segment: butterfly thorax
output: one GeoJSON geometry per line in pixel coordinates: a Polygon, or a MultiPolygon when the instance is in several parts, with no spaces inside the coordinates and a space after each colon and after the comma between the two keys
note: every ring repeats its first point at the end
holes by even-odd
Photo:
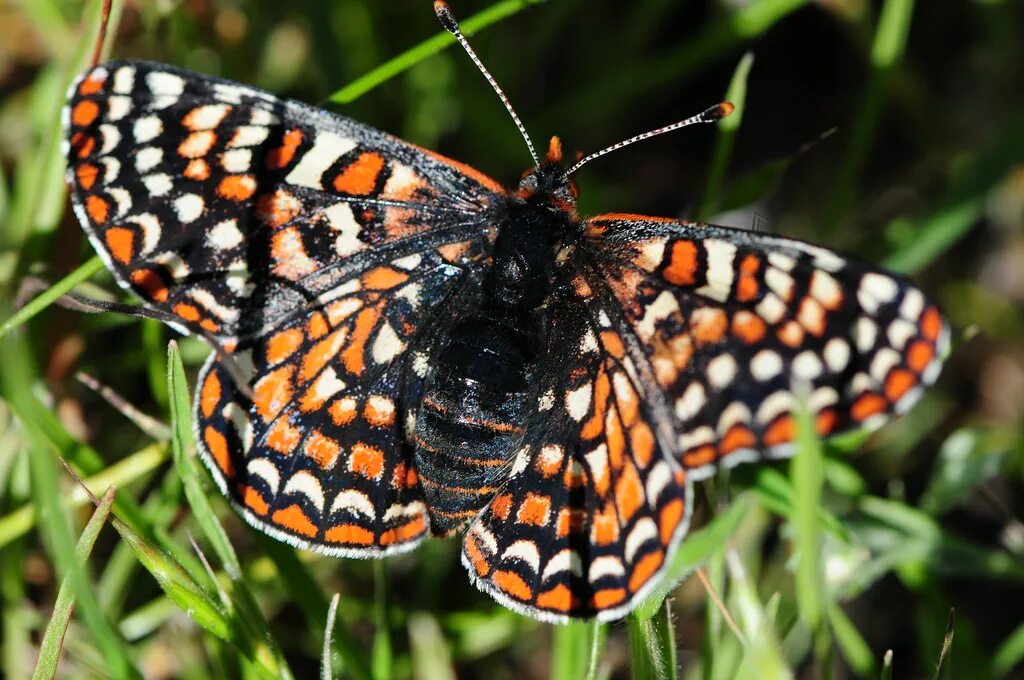
{"type": "Polygon", "coordinates": [[[544,167],[525,176],[519,190],[495,211],[498,233],[487,270],[483,274],[472,311],[453,325],[431,357],[431,368],[416,421],[416,464],[429,505],[434,533],[445,534],[459,529],[487,503],[507,477],[523,428],[523,420],[539,354],[546,341],[541,309],[550,291],[555,254],[575,221],[565,179],[558,183],[559,168],[544,167]]]}

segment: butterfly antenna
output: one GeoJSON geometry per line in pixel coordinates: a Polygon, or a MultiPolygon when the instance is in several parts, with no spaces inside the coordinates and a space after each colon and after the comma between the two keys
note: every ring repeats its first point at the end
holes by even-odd
{"type": "Polygon", "coordinates": [[[97,66],[102,56],[102,52],[106,39],[113,0],[104,0],[101,10],[101,18],[98,35],[94,44],[91,59],[91,66],[97,66]]]}
{"type": "Polygon", "coordinates": [[[619,142],[583,158],[578,161],[566,171],[565,178],[571,175],[588,162],[629,145],[666,133],[695,124],[716,122],[732,113],[735,107],[731,102],[722,102],[705,110],[698,114],[672,124],[649,131],[619,142]]]}
{"type": "Polygon", "coordinates": [[[434,5],[435,12],[443,27],[452,34],[464,49],[477,68],[484,76],[507,110],[525,141],[535,166],[539,169],[540,161],[533,144],[524,126],[507,97],[470,45],[462,32],[450,7],[445,0],[435,0],[434,5]]]}

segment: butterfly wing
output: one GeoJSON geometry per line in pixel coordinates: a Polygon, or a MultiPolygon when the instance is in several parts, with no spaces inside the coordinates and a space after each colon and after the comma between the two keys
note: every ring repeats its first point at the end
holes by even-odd
{"type": "Polygon", "coordinates": [[[350,120],[237,84],[156,64],[118,61],[91,69],[72,88],[66,114],[69,174],[75,208],[92,241],[120,283],[186,331],[199,332],[219,346],[201,371],[194,409],[196,437],[203,458],[220,487],[253,526],[294,544],[334,555],[373,556],[408,549],[428,533],[428,522],[403,431],[419,389],[410,351],[441,317],[438,306],[455,293],[466,273],[478,267],[492,234],[481,215],[502,189],[479,173],[350,120]]]}
{"type": "Polygon", "coordinates": [[[938,376],[950,331],[936,307],[909,281],[833,252],[795,240],[720,227],[629,215],[604,215],[587,220],[579,256],[592,263],[592,283],[615,301],[620,330],[628,336],[632,354],[660,395],[669,436],[675,437],[674,453],[693,478],[704,478],[721,465],[790,454],[795,433],[793,411],[802,400],[814,417],[817,430],[822,436],[860,427],[877,427],[893,414],[906,411],[938,376]]]}
{"type": "Polygon", "coordinates": [[[541,381],[508,482],[468,528],[463,547],[463,562],[477,586],[508,607],[542,620],[560,622],[576,617],[619,618],[645,596],[689,524],[691,487],[685,472],[674,459],[664,454],[637,367],[626,350],[626,342],[602,308],[602,302],[582,277],[576,277],[559,303],[550,307],[550,330],[541,381]]]}

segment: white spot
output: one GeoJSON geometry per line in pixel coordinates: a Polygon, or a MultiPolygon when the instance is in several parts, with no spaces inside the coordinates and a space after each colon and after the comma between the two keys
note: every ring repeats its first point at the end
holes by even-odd
{"type": "MultiPolygon", "coordinates": [[[[640,321],[635,324],[637,334],[643,341],[648,341],[655,335],[655,326],[657,322],[678,312],[680,306],[671,291],[665,290],[652,302],[645,308],[644,315],[640,321]]],[[[608,323],[603,325],[610,325],[610,320],[608,323]]]]}
{"type": "Polygon", "coordinates": [[[276,495],[280,484],[280,474],[278,469],[270,459],[266,458],[257,458],[248,462],[246,469],[247,473],[252,476],[258,477],[266,483],[270,490],[270,495],[276,495]]]}
{"type": "Polygon", "coordinates": [[[260,108],[253,107],[250,122],[254,125],[269,127],[280,123],[280,119],[270,111],[260,108]]]}
{"type": "Polygon", "coordinates": [[[114,73],[114,77],[113,92],[124,95],[132,92],[134,85],[135,68],[130,66],[123,66],[114,73]]]}
{"type": "Polygon", "coordinates": [[[665,243],[665,239],[654,239],[643,242],[640,248],[640,254],[635,260],[636,264],[642,269],[648,272],[653,272],[660,264],[664,255],[665,243]]]}
{"type": "Polygon", "coordinates": [[[831,272],[839,272],[845,265],[845,261],[835,253],[819,247],[811,246],[804,244],[800,244],[803,250],[814,256],[814,266],[831,272]]]}
{"type": "Polygon", "coordinates": [[[764,297],[755,307],[755,312],[765,321],[769,324],[776,324],[783,319],[786,313],[786,305],[778,296],[773,293],[769,292],[764,297]]]}
{"type": "Polygon", "coordinates": [[[147,146],[138,151],[135,157],[135,167],[140,174],[144,173],[159,164],[163,158],[163,149],[153,146],[147,146]]]}
{"type": "Polygon", "coordinates": [[[903,350],[908,340],[916,335],[918,329],[915,324],[903,319],[895,319],[889,326],[887,330],[887,337],[890,345],[897,350],[903,350]]]}
{"type": "Polygon", "coordinates": [[[546,581],[552,575],[560,572],[567,571],[578,576],[582,575],[582,562],[578,554],[573,549],[565,548],[554,555],[548,562],[541,577],[542,581],[546,581]]]}
{"type": "Polygon", "coordinates": [[[901,358],[898,352],[890,348],[881,348],[875,355],[870,364],[869,373],[877,385],[881,384],[892,369],[900,363],[901,358]]]}
{"type": "Polygon", "coordinates": [[[588,329],[580,341],[579,347],[581,352],[588,353],[595,353],[599,350],[597,339],[595,335],[591,329],[588,329]]]}
{"type": "Polygon", "coordinates": [[[251,95],[251,91],[247,88],[223,83],[214,83],[213,87],[215,95],[218,100],[234,104],[241,103],[242,96],[247,96],[251,95]]]}
{"type": "Polygon", "coordinates": [[[214,294],[205,288],[198,286],[189,290],[189,296],[209,311],[213,312],[219,319],[229,322],[233,322],[237,320],[239,312],[236,308],[223,305],[219,302],[214,294]]]}
{"type": "Polygon", "coordinates": [[[117,121],[122,119],[130,113],[132,106],[132,101],[129,97],[117,95],[111,95],[108,100],[108,113],[107,118],[112,121],[117,121]]]}
{"type": "Polygon", "coordinates": [[[842,292],[841,287],[835,278],[823,270],[815,270],[812,274],[810,285],[810,295],[827,307],[834,308],[838,305],[842,297],[842,292]]]}
{"type": "Polygon", "coordinates": [[[888,276],[873,272],[869,272],[862,277],[858,290],[858,300],[862,308],[870,314],[875,314],[880,306],[889,302],[895,297],[899,289],[895,280],[888,276]]]}
{"type": "Polygon", "coordinates": [[[771,350],[765,349],[758,352],[751,361],[750,368],[752,376],[757,380],[763,382],[769,380],[781,373],[783,366],[782,360],[779,354],[771,350]]]}
{"type": "Polygon", "coordinates": [[[575,421],[580,422],[585,418],[590,411],[592,392],[592,384],[588,382],[580,387],[567,393],[565,399],[567,412],[575,421]]]}
{"type": "Polygon", "coordinates": [[[102,182],[105,184],[110,184],[114,182],[120,174],[121,164],[117,157],[109,156],[99,159],[104,166],[104,170],[102,182]]]}
{"type": "Polygon", "coordinates": [[[853,396],[859,395],[871,389],[874,383],[868,374],[863,372],[859,372],[855,374],[850,383],[849,390],[849,394],[853,396]]]}
{"type": "Polygon", "coordinates": [[[163,124],[159,117],[155,116],[146,116],[136,120],[133,125],[133,136],[136,142],[141,144],[149,141],[155,138],[161,134],[163,130],[163,124]]]}
{"type": "MultiPolygon", "coordinates": [[[[248,411],[244,409],[235,402],[231,401],[222,410],[222,414],[227,421],[231,423],[241,442],[244,450],[249,451],[252,449],[254,434],[252,426],[248,416],[248,411]]],[[[275,475],[273,479],[273,494],[276,494],[279,482],[279,478],[277,468],[267,460],[267,464],[271,466],[275,475]]],[[[248,466],[247,469],[252,470],[248,466]]]]}
{"type": "Polygon", "coordinates": [[[718,423],[718,432],[723,435],[729,431],[735,424],[748,424],[752,417],[750,410],[745,404],[739,401],[734,401],[723,410],[718,423]]]}
{"type": "Polygon", "coordinates": [[[393,417],[395,410],[395,402],[386,396],[376,395],[371,395],[367,401],[368,405],[381,417],[388,419],[393,417]]]}
{"type": "Polygon", "coordinates": [[[292,475],[286,484],[283,490],[282,494],[297,493],[304,495],[321,514],[324,510],[325,500],[320,482],[309,472],[305,470],[300,470],[292,475]]]}
{"type": "Polygon", "coordinates": [[[899,312],[902,317],[911,321],[917,321],[923,310],[925,302],[923,294],[915,288],[911,288],[906,292],[903,300],[900,306],[899,312]]]}
{"type": "Polygon", "coordinates": [[[386,182],[383,191],[383,196],[397,196],[406,193],[410,187],[416,187],[421,181],[412,169],[406,165],[394,161],[391,165],[391,173],[386,182]]]}
{"type": "Polygon", "coordinates": [[[189,129],[194,130],[207,130],[216,128],[228,113],[231,108],[225,104],[211,104],[201,106],[194,109],[187,115],[189,129]]]}
{"type": "Polygon", "coordinates": [[[530,447],[528,445],[520,448],[516,456],[511,472],[510,477],[518,476],[522,471],[526,469],[529,464],[530,447]]]}
{"type": "Polygon", "coordinates": [[[657,540],[658,536],[658,530],[656,525],[652,519],[648,517],[643,517],[637,521],[635,526],[630,532],[625,543],[625,550],[624,554],[627,562],[632,563],[638,550],[649,540],[657,540]]]}
{"type": "Polygon", "coordinates": [[[396,259],[391,262],[392,265],[400,269],[411,271],[419,267],[422,261],[422,254],[417,253],[396,259]]]}
{"type": "Polygon", "coordinates": [[[813,351],[809,350],[805,350],[796,356],[791,364],[792,374],[798,379],[806,381],[810,381],[820,376],[823,367],[821,361],[813,351]]]}
{"type": "Polygon", "coordinates": [[[702,426],[693,430],[680,434],[678,440],[680,450],[684,451],[707,444],[715,440],[716,436],[714,430],[708,426],[702,426]]]}
{"type": "Polygon", "coordinates": [[[564,448],[556,444],[549,444],[542,447],[539,453],[538,461],[543,467],[547,468],[560,467],[564,455],[564,448]]]}
{"type": "Polygon", "coordinates": [[[420,501],[414,501],[407,504],[400,504],[396,503],[389,506],[382,518],[383,523],[388,523],[396,519],[408,517],[416,517],[425,513],[426,509],[425,505],[420,501]]]}
{"type": "Polygon", "coordinates": [[[154,95],[163,96],[179,96],[184,92],[185,82],[181,77],[170,73],[158,71],[154,71],[146,74],[146,82],[150,90],[154,95]]]}
{"type": "Polygon", "coordinates": [[[317,379],[312,388],[312,392],[316,395],[318,401],[325,402],[335,395],[343,390],[347,387],[346,383],[339,379],[335,370],[328,366],[317,379]]]}
{"type": "Polygon", "coordinates": [[[480,523],[474,523],[469,531],[469,535],[479,539],[484,549],[492,556],[496,554],[498,550],[498,544],[494,535],[480,523]]]}
{"type": "Polygon", "coordinates": [[[385,321],[378,332],[372,350],[372,357],[377,364],[386,364],[403,351],[405,347],[404,343],[398,337],[390,323],[385,321]]]}
{"type": "Polygon", "coordinates": [[[269,132],[268,128],[260,126],[240,126],[235,129],[235,133],[232,138],[227,144],[227,148],[233,148],[253,146],[260,144],[267,138],[269,132]]]}
{"type": "Polygon", "coordinates": [[[826,345],[824,349],[824,355],[825,361],[830,370],[835,373],[840,373],[847,367],[850,357],[850,346],[843,338],[835,337],[830,340],[826,345]]]}
{"type": "Polygon", "coordinates": [[[725,241],[714,239],[705,239],[703,243],[707,253],[707,284],[697,289],[697,293],[713,299],[719,302],[724,302],[728,298],[735,274],[733,264],[737,247],[725,241]]]}
{"type": "Polygon", "coordinates": [[[142,233],[142,245],[139,256],[148,256],[158,245],[161,234],[161,226],[158,218],[152,214],[148,213],[144,213],[139,215],[126,218],[127,222],[133,223],[139,226],[142,233]]]}
{"type": "Polygon", "coordinates": [[[620,559],[610,555],[606,555],[596,558],[591,561],[588,573],[588,579],[591,583],[595,583],[600,579],[604,577],[624,577],[625,570],[620,559]]]}
{"type": "MultiPolygon", "coordinates": [[[[331,505],[331,514],[341,510],[345,510],[353,514],[360,514],[369,519],[375,519],[376,513],[374,506],[367,494],[353,489],[344,490],[337,494],[331,505]]],[[[388,510],[389,514],[395,506],[392,505],[388,510]]]]}
{"type": "Polygon", "coordinates": [[[196,219],[202,214],[204,207],[203,199],[198,194],[185,194],[174,200],[173,204],[179,220],[184,224],[190,223],[196,219]]]}
{"type": "Polygon", "coordinates": [[[839,398],[835,388],[824,386],[815,390],[810,396],[807,401],[808,409],[813,413],[817,413],[828,407],[837,403],[839,398]]]}
{"type": "Polygon", "coordinates": [[[777,416],[791,411],[794,405],[794,397],[790,391],[780,390],[770,395],[764,399],[758,408],[756,415],[758,421],[765,424],[772,422],[777,416]]]}
{"type": "Polygon", "coordinates": [[[786,272],[792,271],[796,264],[796,260],[792,257],[775,251],[768,252],[767,259],[771,265],[786,272]]]}
{"type": "Polygon", "coordinates": [[[340,233],[335,241],[335,251],[340,256],[348,256],[366,248],[366,244],[359,239],[360,226],[355,219],[350,205],[345,202],[338,202],[323,211],[331,229],[340,233]]]}
{"type": "Polygon", "coordinates": [[[765,276],[765,280],[770,289],[776,293],[781,299],[786,300],[790,298],[794,284],[793,278],[788,274],[774,267],[768,267],[765,276]]]}
{"type": "Polygon", "coordinates": [[[243,236],[238,227],[236,219],[229,219],[216,224],[208,233],[206,238],[208,245],[217,250],[228,250],[236,247],[241,244],[243,240],[243,236]]]}
{"type": "Polygon", "coordinates": [[[672,474],[669,465],[663,461],[659,460],[655,464],[650,470],[646,483],[646,496],[649,502],[655,502],[672,481],[672,474]]]}
{"type": "Polygon", "coordinates": [[[514,542],[502,553],[503,558],[517,559],[523,562],[529,567],[532,572],[537,573],[540,567],[540,556],[536,545],[531,541],[522,539],[514,542]]]}
{"type": "Polygon", "coordinates": [[[858,351],[863,354],[867,353],[874,347],[877,334],[877,327],[873,320],[866,317],[860,317],[857,321],[855,326],[854,335],[858,351]]]}
{"type": "Polygon", "coordinates": [[[553,391],[549,389],[540,396],[537,407],[538,411],[547,411],[554,407],[554,396],[553,391]]]}
{"type": "Polygon", "coordinates": [[[117,207],[115,217],[119,218],[125,215],[131,210],[132,204],[131,194],[125,189],[120,187],[109,187],[107,191],[115,200],[117,207]]]}
{"type": "Polygon", "coordinates": [[[681,421],[685,422],[693,418],[706,402],[706,395],[704,385],[695,379],[675,402],[674,407],[675,416],[681,421]]]}
{"type": "Polygon", "coordinates": [[[251,159],[252,153],[250,149],[246,148],[239,148],[237,149],[232,149],[221,154],[220,160],[222,168],[230,173],[243,173],[248,172],[251,166],[251,159]]]}
{"type": "Polygon", "coordinates": [[[330,132],[322,131],[317,133],[313,146],[301,156],[300,160],[287,176],[285,181],[290,184],[318,189],[323,189],[322,178],[325,171],[342,155],[355,148],[356,144],[353,140],[347,139],[330,132]]]}
{"type": "Polygon", "coordinates": [[[728,386],[736,375],[737,371],[737,365],[735,360],[731,354],[721,354],[708,362],[706,369],[708,379],[711,386],[720,390],[728,386]]]}
{"type": "Polygon", "coordinates": [[[252,293],[256,286],[249,280],[249,272],[245,260],[241,259],[237,259],[228,264],[226,271],[226,283],[230,290],[236,295],[243,298],[248,298],[252,293]]]}
{"type": "Polygon", "coordinates": [[[427,355],[422,352],[415,352],[413,359],[413,370],[417,376],[424,377],[427,375],[429,368],[429,360],[427,355]]]}
{"type": "Polygon", "coordinates": [[[190,272],[189,266],[177,253],[168,251],[159,254],[153,257],[153,261],[166,267],[174,281],[182,281],[190,272]]]}
{"type": "Polygon", "coordinates": [[[607,474],[608,468],[608,459],[607,446],[603,443],[584,455],[591,473],[592,480],[596,480],[604,478],[607,474]]]}

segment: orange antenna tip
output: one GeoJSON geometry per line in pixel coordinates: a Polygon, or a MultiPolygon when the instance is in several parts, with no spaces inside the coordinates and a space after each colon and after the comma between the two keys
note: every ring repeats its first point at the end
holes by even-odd
{"type": "Polygon", "coordinates": [[[551,163],[559,163],[562,161],[563,155],[562,145],[559,136],[553,136],[550,140],[546,156],[546,160],[551,163]]]}
{"type": "Polygon", "coordinates": [[[454,34],[460,33],[457,21],[448,3],[444,0],[435,0],[433,4],[435,13],[444,28],[448,31],[454,34]]]}

